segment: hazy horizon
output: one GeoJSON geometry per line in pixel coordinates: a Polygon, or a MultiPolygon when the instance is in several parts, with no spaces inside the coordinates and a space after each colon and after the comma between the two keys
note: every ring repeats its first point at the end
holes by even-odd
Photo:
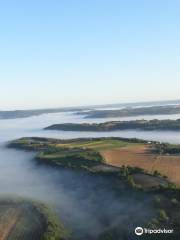
{"type": "Polygon", "coordinates": [[[134,0],[122,1],[115,0],[69,1],[34,1],[28,2],[11,0],[1,4],[0,15],[1,30],[0,35],[0,63],[1,69],[0,73],[1,85],[0,109],[33,109],[96,105],[131,102],[156,101],[167,99],[178,99],[180,86],[179,64],[180,60],[180,17],[179,13],[180,2],[176,0],[170,1],[154,1],[134,0]]]}
{"type": "Polygon", "coordinates": [[[52,109],[70,109],[81,108],[85,108],[85,109],[89,107],[90,108],[98,108],[105,107],[103,108],[110,107],[116,107],[117,105],[117,108],[121,106],[122,104],[122,106],[131,105],[129,106],[133,105],[137,106],[142,104],[142,106],[145,105],[143,106],[154,104],[158,106],[163,105],[174,104],[172,105],[180,104],[180,99],[170,99],[168,100],[161,100],[155,101],[157,100],[151,101],[143,101],[125,102],[118,102],[99,104],[94,104],[78,105],[64,106],[46,107],[46,106],[38,108],[12,108],[10,107],[5,109],[1,108],[0,107],[0,111],[26,111],[35,110],[52,109]]]}

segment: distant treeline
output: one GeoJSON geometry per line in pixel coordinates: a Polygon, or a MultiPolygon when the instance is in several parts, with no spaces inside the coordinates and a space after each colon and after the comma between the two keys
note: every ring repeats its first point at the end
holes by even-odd
{"type": "MultiPolygon", "coordinates": [[[[95,110],[87,111],[86,114],[85,118],[101,118],[120,117],[136,116],[143,115],[163,115],[176,114],[180,113],[180,105],[167,105],[165,106],[156,106],[148,107],[128,108],[112,110],[95,110]]],[[[84,112],[79,112],[76,114],[84,114],[84,112]]]]}
{"type": "Polygon", "coordinates": [[[114,121],[102,123],[94,123],[90,124],[88,123],[84,123],[80,124],[76,123],[54,124],[44,129],[48,130],[53,130],[74,131],[95,131],[99,132],[103,131],[107,131],[124,130],[129,129],[150,130],[180,130],[180,119],[176,120],[145,120],[125,121],[114,121]]]}
{"type": "Polygon", "coordinates": [[[56,108],[52,109],[45,109],[29,110],[21,110],[5,111],[0,111],[0,119],[12,119],[21,118],[25,118],[33,116],[38,116],[43,114],[54,113],[66,112],[73,111],[78,111],[80,112],[84,109],[78,108],[56,108]]]}

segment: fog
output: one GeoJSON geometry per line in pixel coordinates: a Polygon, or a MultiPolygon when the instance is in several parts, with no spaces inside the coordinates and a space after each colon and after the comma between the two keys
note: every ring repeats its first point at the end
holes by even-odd
{"type": "Polygon", "coordinates": [[[180,134],[176,131],[147,131],[131,130],[127,130],[107,132],[77,132],[57,131],[43,130],[43,128],[48,126],[52,124],[65,123],[80,123],[87,122],[91,123],[96,122],[101,122],[117,120],[124,120],[147,119],[180,119],[180,114],[170,115],[159,115],[147,116],[115,118],[91,119],[84,119],[84,115],[77,115],[73,112],[69,112],[65,113],[45,114],[27,118],[16,119],[0,120],[0,142],[2,143],[14,139],[21,137],[33,136],[46,137],[60,138],[64,139],[66,138],[89,137],[112,137],[110,136],[119,137],[129,137],[127,138],[135,137],[147,140],[154,140],[172,143],[180,143],[180,134]]]}
{"type": "MultiPolygon", "coordinates": [[[[175,132],[165,132],[155,131],[151,132],[137,131],[121,131],[104,133],[86,132],[78,132],[46,131],[41,129],[51,124],[66,122],[84,122],[83,116],[75,115],[72,113],[48,114],[31,118],[8,120],[0,120],[0,196],[7,195],[26,197],[48,203],[53,210],[58,216],[73,233],[74,239],[95,239],[102,231],[115,227],[120,224],[127,230],[133,229],[136,225],[152,215],[154,210],[149,206],[150,197],[145,195],[138,196],[130,191],[125,191],[123,184],[118,185],[120,194],[117,196],[111,187],[115,180],[105,178],[101,176],[92,176],[87,173],[77,172],[69,170],[57,170],[50,167],[39,165],[33,160],[36,153],[6,148],[7,141],[25,136],[42,136],[60,138],[91,137],[106,136],[135,137],[152,140],[150,139],[180,143],[180,136],[175,132]],[[148,205],[149,211],[143,211],[148,205]]],[[[96,118],[88,122],[97,122],[96,118]]]]}
{"type": "Polygon", "coordinates": [[[145,213],[144,209],[150,200],[149,198],[144,196],[139,198],[131,192],[125,191],[123,184],[119,188],[119,192],[121,192],[121,196],[116,196],[112,189],[112,184],[115,180],[113,181],[101,176],[93,176],[86,173],[78,172],[67,170],[56,170],[50,167],[38,165],[33,161],[34,153],[26,152],[18,150],[6,149],[1,146],[0,151],[0,193],[2,197],[7,195],[25,197],[40,201],[48,204],[52,209],[64,223],[66,227],[72,230],[74,239],[96,239],[96,237],[108,227],[116,227],[116,225],[126,222],[125,228],[129,230],[133,228],[144,219],[152,215],[151,211],[145,213]],[[142,213],[136,216],[136,220],[129,223],[128,218],[133,218],[137,212],[142,213]]]}

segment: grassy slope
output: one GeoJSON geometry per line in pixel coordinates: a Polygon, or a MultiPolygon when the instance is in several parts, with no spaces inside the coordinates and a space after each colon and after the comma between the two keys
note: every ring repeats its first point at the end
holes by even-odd
{"type": "Polygon", "coordinates": [[[0,234],[6,238],[7,235],[9,240],[17,240],[21,239],[28,240],[32,239],[39,240],[39,239],[44,240],[64,240],[68,238],[68,233],[55,217],[50,211],[46,205],[40,203],[25,199],[17,198],[0,198],[0,216],[1,214],[0,223],[0,234]]]}
{"type": "Polygon", "coordinates": [[[58,144],[58,146],[70,147],[74,147],[89,148],[97,150],[117,148],[126,146],[130,144],[137,144],[135,143],[130,143],[125,141],[113,139],[105,139],[101,140],[97,140],[91,141],[93,140],[89,140],[82,142],[73,142],[62,144],[58,144]]]}
{"type": "Polygon", "coordinates": [[[44,151],[39,153],[36,158],[40,161],[38,162],[46,162],[46,163],[58,166],[62,166],[72,168],[78,168],[87,169],[95,166],[101,163],[103,163],[103,160],[100,154],[99,153],[92,150],[85,150],[87,151],[80,149],[70,149],[66,148],[68,149],[61,149],[63,150],[58,149],[53,153],[49,153],[49,151],[44,151]]]}
{"type": "Polygon", "coordinates": [[[63,227],[62,223],[60,223],[56,217],[56,216],[51,213],[46,205],[42,204],[35,204],[36,210],[43,216],[45,220],[46,230],[43,235],[43,240],[63,240],[68,239],[69,235],[68,231],[63,227]]]}

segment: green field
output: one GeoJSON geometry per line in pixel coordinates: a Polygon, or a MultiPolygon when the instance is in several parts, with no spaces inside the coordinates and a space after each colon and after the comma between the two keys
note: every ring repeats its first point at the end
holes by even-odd
{"type": "Polygon", "coordinates": [[[135,143],[130,143],[125,141],[119,140],[115,140],[108,139],[104,140],[89,140],[82,142],[72,142],[63,144],[59,144],[56,146],[62,147],[60,146],[67,147],[72,147],[85,148],[89,148],[97,150],[102,150],[115,148],[124,147],[130,144],[137,144],[135,143]]]}
{"type": "Polygon", "coordinates": [[[9,145],[10,146],[25,149],[34,150],[47,149],[48,147],[52,149],[53,148],[91,148],[96,150],[109,149],[115,148],[124,147],[128,145],[136,144],[147,143],[147,141],[137,139],[133,139],[113,138],[114,137],[106,138],[88,138],[80,139],[82,138],[77,139],[61,140],[57,139],[45,138],[29,137],[31,138],[23,138],[16,140],[12,141],[9,145]]]}
{"type": "Polygon", "coordinates": [[[135,139],[133,140],[127,140],[112,138],[87,139],[67,140],[60,140],[41,138],[21,138],[23,139],[16,140],[10,143],[9,146],[27,150],[33,150],[38,151],[36,158],[39,163],[44,163],[52,165],[68,167],[74,168],[78,168],[91,170],[98,165],[106,164],[99,151],[101,150],[112,149],[123,147],[130,145],[133,145],[141,143],[141,141],[135,139]]]}

